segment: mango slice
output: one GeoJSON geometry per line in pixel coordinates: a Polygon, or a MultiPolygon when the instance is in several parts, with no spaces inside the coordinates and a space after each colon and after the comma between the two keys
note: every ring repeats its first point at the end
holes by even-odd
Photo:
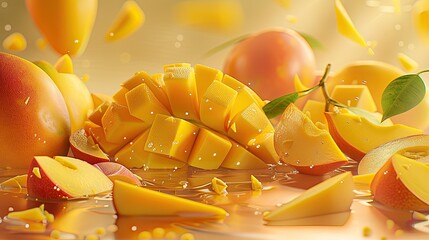
{"type": "Polygon", "coordinates": [[[277,164],[279,159],[274,147],[274,128],[262,109],[265,103],[255,92],[231,76],[225,75],[217,69],[201,65],[192,66],[188,63],[173,63],[164,66],[164,72],[151,75],[143,71],[138,72],[121,84],[120,89],[110,98],[99,98],[98,106],[89,116],[89,121],[85,124],[86,130],[95,142],[111,158],[129,168],[175,169],[187,165],[202,169],[216,169],[221,167],[233,169],[244,169],[263,168],[270,164],[277,164]],[[234,110],[234,116],[230,116],[234,110]]]}
{"type": "Polygon", "coordinates": [[[218,218],[223,218],[228,214],[224,209],[214,206],[205,204],[187,199],[141,187],[120,181],[115,181],[113,188],[113,201],[116,212],[120,215],[125,216],[170,216],[191,215],[203,217],[218,218]]]}
{"type": "Polygon", "coordinates": [[[3,189],[17,188],[20,189],[25,188],[27,185],[27,174],[22,174],[24,175],[19,175],[8,179],[0,183],[0,188],[3,189]]]}
{"type": "Polygon", "coordinates": [[[16,211],[10,212],[7,216],[7,218],[12,219],[18,219],[24,221],[37,222],[41,222],[46,221],[51,222],[55,221],[53,215],[48,212],[44,210],[44,205],[42,204],[38,207],[20,211],[16,211]]]}
{"type": "Polygon", "coordinates": [[[413,71],[418,68],[419,65],[418,64],[416,61],[407,55],[403,53],[398,53],[397,56],[400,63],[403,69],[410,72],[411,71],[413,71]]]}
{"type": "Polygon", "coordinates": [[[354,198],[353,188],[354,190],[352,175],[349,171],[330,178],[310,188],[296,198],[276,209],[264,216],[264,221],[280,221],[297,219],[322,215],[328,214],[339,213],[349,211],[354,198]],[[333,199],[335,199],[335,203],[333,204],[333,199]]]}
{"type": "Polygon", "coordinates": [[[331,97],[337,101],[347,106],[353,107],[357,107],[372,112],[378,111],[374,100],[367,86],[363,85],[336,85],[331,93],[331,97]]]}
{"type": "Polygon", "coordinates": [[[22,51],[26,49],[27,45],[27,43],[26,39],[23,34],[16,32],[15,32],[6,37],[3,41],[3,48],[9,51],[16,52],[22,51]]]}
{"type": "Polygon", "coordinates": [[[355,42],[364,47],[367,47],[367,44],[365,40],[360,34],[354,25],[346,10],[340,0],[335,0],[335,8],[337,23],[337,27],[339,32],[343,35],[355,42]]]}
{"type": "Polygon", "coordinates": [[[143,25],[145,18],[144,12],[135,1],[128,1],[124,2],[120,10],[119,11],[118,15],[111,26],[107,32],[105,36],[105,40],[109,42],[116,41],[123,39],[130,36],[135,32],[143,25]]]}

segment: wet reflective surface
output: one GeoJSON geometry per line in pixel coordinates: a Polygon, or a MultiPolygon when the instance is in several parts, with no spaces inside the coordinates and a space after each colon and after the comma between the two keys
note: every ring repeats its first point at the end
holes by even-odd
{"type": "MultiPolygon", "coordinates": [[[[369,239],[429,239],[429,221],[415,220],[411,211],[394,210],[373,202],[369,194],[368,186],[356,185],[356,196],[349,213],[333,214],[326,218],[308,220],[300,220],[283,224],[291,224],[299,226],[270,226],[263,221],[263,213],[273,209],[297,196],[306,189],[330,176],[318,177],[298,174],[286,166],[277,166],[270,169],[250,171],[225,170],[205,171],[189,168],[174,170],[135,170],[136,174],[142,177],[146,187],[189,199],[219,206],[225,209],[230,214],[224,220],[207,219],[196,216],[156,217],[125,217],[116,215],[110,195],[98,196],[93,198],[51,202],[27,198],[25,189],[3,189],[0,193],[0,214],[2,218],[0,235],[0,239],[49,239],[52,231],[59,231],[61,239],[81,239],[98,233],[101,239],[137,239],[141,231],[149,231],[161,227],[167,232],[174,232],[178,240],[183,233],[192,233],[196,239],[346,239],[363,239],[365,227],[369,234],[369,239]],[[40,206],[43,202],[47,211],[55,215],[55,222],[48,224],[23,222],[5,218],[10,211],[18,211],[40,206]],[[214,176],[226,182],[228,186],[226,195],[217,195],[211,188],[211,180],[214,176]],[[250,177],[251,173],[263,183],[263,191],[252,191],[250,177]]],[[[1,181],[25,171],[2,171],[1,181]]],[[[339,171],[349,170],[355,171],[356,165],[350,164],[339,171]]]]}

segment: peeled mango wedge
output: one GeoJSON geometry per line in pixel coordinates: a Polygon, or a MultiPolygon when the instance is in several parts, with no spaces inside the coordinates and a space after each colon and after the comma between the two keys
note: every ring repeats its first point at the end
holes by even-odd
{"type": "Polygon", "coordinates": [[[231,77],[216,69],[201,65],[192,66],[186,63],[177,63],[164,66],[164,72],[152,75],[145,72],[138,72],[128,80],[121,84],[120,88],[112,97],[113,101],[106,101],[100,104],[90,115],[85,128],[88,136],[92,138],[111,159],[129,168],[144,168],[167,169],[179,168],[187,165],[202,169],[216,169],[220,167],[234,169],[253,169],[267,167],[267,164],[277,164],[279,158],[274,148],[273,138],[274,134],[274,128],[262,109],[265,104],[257,94],[248,87],[231,77]]]}

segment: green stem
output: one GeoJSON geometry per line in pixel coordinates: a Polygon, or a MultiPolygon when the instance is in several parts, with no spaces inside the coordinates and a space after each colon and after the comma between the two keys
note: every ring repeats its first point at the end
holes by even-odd
{"type": "Polygon", "coordinates": [[[425,69],[427,70],[423,70],[417,73],[417,75],[418,75],[429,72],[429,69],[425,69]]]}

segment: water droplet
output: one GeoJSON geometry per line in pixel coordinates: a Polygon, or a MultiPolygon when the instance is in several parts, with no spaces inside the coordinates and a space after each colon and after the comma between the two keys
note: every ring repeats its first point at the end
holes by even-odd
{"type": "Polygon", "coordinates": [[[4,27],[4,30],[7,31],[11,31],[12,27],[10,24],[6,24],[4,27]]]}
{"type": "Polygon", "coordinates": [[[217,153],[213,153],[213,157],[216,157],[217,155],[217,153]]]}
{"type": "Polygon", "coordinates": [[[395,30],[399,30],[397,31],[401,30],[401,25],[399,24],[397,24],[394,26],[395,30]]]}
{"type": "Polygon", "coordinates": [[[153,115],[155,113],[152,111],[151,110],[150,115],[153,115]]]}
{"type": "Polygon", "coordinates": [[[131,229],[132,231],[136,231],[137,230],[137,226],[132,226],[131,229]]]}
{"type": "Polygon", "coordinates": [[[208,97],[207,99],[206,97],[205,102],[208,103],[209,101],[208,97]]]}
{"type": "Polygon", "coordinates": [[[297,160],[296,163],[297,164],[299,165],[300,164],[300,160],[297,160]]]}
{"type": "Polygon", "coordinates": [[[367,81],[366,80],[362,80],[362,84],[365,85],[367,84],[367,81]]]}
{"type": "Polygon", "coordinates": [[[359,97],[355,97],[354,100],[358,101],[360,98],[359,97]]]}
{"type": "Polygon", "coordinates": [[[128,138],[125,136],[122,138],[125,140],[128,138]]]}
{"type": "Polygon", "coordinates": [[[313,163],[312,165],[309,166],[311,170],[312,169],[314,168],[314,167],[313,163]]]}
{"type": "Polygon", "coordinates": [[[209,107],[210,112],[212,109],[212,107],[209,107]]]}
{"type": "Polygon", "coordinates": [[[256,145],[257,150],[258,149],[262,146],[258,144],[259,145],[256,145]]]}
{"type": "Polygon", "coordinates": [[[5,1],[4,0],[1,4],[1,7],[6,8],[8,7],[8,3],[5,1]]]}
{"type": "Polygon", "coordinates": [[[387,170],[382,173],[385,174],[385,175],[389,173],[389,171],[387,170]]]}
{"type": "Polygon", "coordinates": [[[152,148],[153,146],[153,142],[149,142],[147,146],[148,148],[152,148]]]}
{"type": "Polygon", "coordinates": [[[180,48],[181,47],[181,43],[179,42],[175,42],[174,46],[177,48],[180,48]]]}
{"type": "Polygon", "coordinates": [[[14,211],[14,208],[13,207],[9,207],[8,210],[10,212],[14,211]]]}
{"type": "Polygon", "coordinates": [[[184,38],[183,34],[178,34],[176,37],[177,41],[183,41],[184,39],[184,38]]]}
{"type": "Polygon", "coordinates": [[[79,42],[78,38],[77,40],[76,38],[74,41],[75,44],[78,44],[79,42]]]}
{"type": "Polygon", "coordinates": [[[189,112],[185,112],[185,115],[188,116],[189,114],[189,112]]]}

